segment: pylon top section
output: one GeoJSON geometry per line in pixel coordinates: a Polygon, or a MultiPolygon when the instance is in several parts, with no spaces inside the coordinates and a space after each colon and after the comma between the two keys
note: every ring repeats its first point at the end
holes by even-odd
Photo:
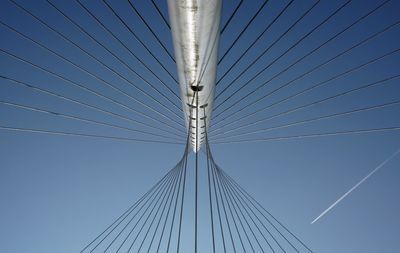
{"type": "Polygon", "coordinates": [[[196,152],[200,149],[205,139],[205,133],[209,125],[214,97],[216,79],[217,55],[219,40],[219,31],[222,0],[188,0],[182,1],[168,0],[168,4],[171,27],[179,79],[180,93],[187,128],[192,148],[196,152]]]}

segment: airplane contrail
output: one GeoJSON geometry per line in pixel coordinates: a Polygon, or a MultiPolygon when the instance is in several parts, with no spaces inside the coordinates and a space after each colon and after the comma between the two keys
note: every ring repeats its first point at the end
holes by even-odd
{"type": "Polygon", "coordinates": [[[399,149],[396,151],[390,156],[380,164],[373,170],[360,181],[348,191],[337,200],[330,206],[324,211],[316,218],[311,222],[311,224],[315,223],[317,221],[321,218],[327,213],[340,202],[365,181],[380,169],[387,163],[400,153],[400,149],[399,149]]]}

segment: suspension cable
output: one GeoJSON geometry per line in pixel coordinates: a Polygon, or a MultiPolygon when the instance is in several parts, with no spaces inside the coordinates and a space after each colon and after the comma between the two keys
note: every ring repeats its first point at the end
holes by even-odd
{"type": "MultiPolygon", "coordinates": [[[[287,34],[304,18],[317,6],[320,1],[321,0],[317,0],[311,7],[307,9],[307,11],[302,14],[291,26],[276,39],[275,38],[274,42],[264,49],[264,51],[255,59],[243,70],[236,77],[218,94],[217,95],[215,99],[217,100],[223,92],[224,92],[230,87],[249,69],[271,49],[276,43],[280,41],[282,37],[283,37],[287,34]]],[[[216,110],[218,106],[214,108],[216,110]]],[[[225,75],[226,76],[227,72],[225,75]]]]}
{"type": "MultiPolygon", "coordinates": [[[[137,226],[146,214],[149,209],[151,209],[149,214],[148,214],[146,219],[143,224],[142,228],[146,223],[157,206],[161,206],[161,205],[164,201],[166,194],[167,194],[174,183],[174,182],[177,177],[179,171],[175,173],[175,175],[170,180],[169,184],[168,185],[157,197],[153,199],[140,216],[133,226],[132,229],[130,229],[128,234],[127,234],[122,242],[119,246],[116,252],[119,252],[131,235],[137,226]]],[[[136,215],[129,220],[129,221],[120,232],[108,245],[104,252],[105,253],[112,245],[122,233],[131,223],[134,219],[136,215]]],[[[132,246],[136,240],[140,232],[139,232],[133,241],[132,246]]],[[[130,249],[130,247],[128,251],[129,253],[130,249]]]]}
{"type": "MultiPolygon", "coordinates": [[[[231,199],[229,193],[228,195],[226,189],[224,186],[218,173],[218,170],[216,170],[217,179],[219,184],[220,184],[222,191],[224,195],[229,208],[233,207],[232,208],[239,222],[241,228],[244,233],[248,243],[250,246],[253,253],[255,253],[255,250],[251,242],[248,234],[237,211],[236,207],[233,203],[232,199],[231,199]]],[[[244,219],[253,235],[255,237],[252,229],[248,223],[246,219],[244,219]]],[[[243,242],[241,240],[241,242],[244,252],[246,252],[243,242]]],[[[240,234],[238,229],[237,232],[239,235],[239,239],[241,239],[241,238],[240,234]]],[[[258,239],[256,239],[257,242],[260,247],[262,246],[259,243],[258,239]]],[[[232,218],[235,225],[235,220],[232,215],[232,218]]],[[[271,246],[271,250],[275,253],[275,252],[271,246]]],[[[234,214],[232,212],[231,210],[231,214],[234,214]]],[[[262,248],[261,248],[263,252],[264,252],[262,248]]]]}
{"type": "Polygon", "coordinates": [[[159,38],[155,32],[143,17],[134,5],[133,5],[131,0],[128,0],[128,2],[130,6],[141,20],[152,34],[160,45],[165,51],[174,63],[176,63],[175,59],[166,47],[159,38]]]}
{"type": "MultiPolygon", "coordinates": [[[[227,49],[219,60],[218,63],[219,64],[222,62],[225,57],[231,50],[237,42],[242,36],[249,27],[254,21],[256,18],[261,12],[269,1],[270,0],[264,0],[264,2],[259,8],[257,11],[247,23],[235,39],[231,44],[228,49],[227,49]]],[[[242,3],[238,4],[241,5],[241,4],[242,3]]]]}
{"type": "Polygon", "coordinates": [[[212,140],[212,141],[216,141],[221,140],[228,138],[233,138],[260,133],[268,132],[269,131],[279,129],[295,126],[322,120],[329,119],[341,116],[345,116],[357,113],[364,112],[372,110],[380,109],[392,106],[395,106],[400,104],[400,100],[396,100],[398,101],[394,101],[386,103],[370,106],[356,109],[354,109],[342,112],[331,114],[321,116],[294,122],[286,124],[283,124],[266,128],[256,130],[238,134],[230,136],[225,136],[222,138],[217,138],[212,140]]]}
{"type": "Polygon", "coordinates": [[[166,18],[163,14],[158,6],[155,2],[154,0],[151,0],[152,4],[155,8],[157,12],[164,22],[169,29],[171,30],[171,27],[166,18]]]}
{"type": "MultiPolygon", "coordinates": [[[[102,43],[93,36],[84,28],[79,24],[71,18],[49,0],[45,0],[50,5],[59,13],[66,19],[79,29],[83,33],[88,36],[91,40],[101,47],[109,53],[132,72],[142,80],[149,86],[155,88],[151,84],[123,60],[114,53],[102,43]]],[[[123,80],[128,83],[154,102],[158,104],[170,112],[178,118],[183,119],[181,115],[179,115],[147,92],[130,81],[122,75],[114,70],[110,68],[114,74],[115,74],[123,80]]],[[[152,107],[145,106],[155,112],[158,111],[152,107]]],[[[173,104],[179,110],[180,108],[174,104],[173,104]]],[[[135,99],[136,103],[138,101],[135,99]]],[[[143,104],[143,102],[139,104],[143,104]]]]}
{"type": "MultiPolygon", "coordinates": [[[[288,114],[311,106],[317,104],[337,98],[342,96],[347,95],[360,90],[374,86],[383,84],[388,81],[399,78],[399,74],[394,76],[388,77],[353,89],[343,92],[341,92],[335,95],[331,96],[309,103],[305,104],[271,116],[246,124],[240,126],[230,130],[223,132],[228,133],[234,131],[256,124],[260,123],[279,116],[288,114]]],[[[271,107],[295,97],[305,93],[315,88],[319,87],[336,79],[340,77],[348,74],[382,59],[393,54],[397,53],[400,49],[400,48],[392,51],[372,60],[353,68],[333,77],[309,87],[286,98],[273,103],[268,106],[271,107]]]]}
{"type": "MultiPolygon", "coordinates": [[[[81,0],[75,0],[89,15],[91,17],[95,20],[97,24],[109,34],[124,48],[128,51],[131,56],[132,56],[138,61],[167,89],[176,99],[180,100],[180,97],[154,72],[151,67],[150,67],[127,46],[113,31],[106,26],[105,25],[100,19],[81,2],[81,0]]],[[[172,103],[174,103],[170,98],[166,96],[161,92],[156,87],[152,86],[153,91],[154,90],[165,98],[172,103]]],[[[182,110],[181,108],[178,109],[182,110]]]]}
{"type": "MultiPolygon", "coordinates": [[[[190,126],[188,128],[186,144],[185,151],[185,164],[184,168],[183,185],[182,190],[180,207],[179,222],[178,230],[177,243],[177,253],[179,253],[180,252],[181,234],[183,217],[184,205],[185,194],[186,182],[187,162],[190,142],[190,138],[192,127],[191,121],[192,115],[192,110],[190,110],[189,113],[188,124],[186,125],[190,126]]],[[[172,225],[171,227],[171,231],[168,243],[167,251],[169,251],[171,241],[172,225]]],[[[191,103],[192,105],[194,102],[195,96],[193,96],[191,103]]]]}
{"type": "Polygon", "coordinates": [[[41,94],[49,95],[49,96],[70,102],[102,113],[113,117],[121,119],[128,122],[137,124],[157,130],[162,131],[181,138],[182,136],[163,128],[142,122],[108,110],[77,100],[48,90],[46,89],[40,88],[36,86],[29,83],[20,81],[12,78],[0,75],[0,78],[8,81],[8,83],[21,86],[32,90],[41,94]]]}
{"type": "MultiPolygon", "coordinates": [[[[227,252],[224,232],[221,215],[221,211],[219,203],[219,201],[216,188],[215,178],[213,164],[211,161],[210,167],[212,182],[213,183],[214,195],[216,202],[217,211],[219,224],[223,246],[224,252],[225,253],[227,252]]],[[[207,152],[208,158],[210,158],[212,162],[211,150],[210,152],[209,142],[208,141],[206,142],[207,148],[207,152]]],[[[235,251],[235,247],[233,245],[234,249],[235,251]]]]}
{"type": "MultiPolygon", "coordinates": [[[[224,173],[222,169],[218,167],[218,170],[227,186],[230,190],[232,194],[238,201],[242,206],[249,216],[250,217],[252,216],[248,213],[247,209],[250,210],[253,215],[273,239],[278,246],[285,252],[286,252],[281,246],[266,226],[260,219],[248,204],[237,191],[232,184],[229,179],[224,173]]],[[[277,231],[282,238],[298,253],[299,253],[299,251],[290,241],[287,237],[283,235],[281,231],[268,219],[266,218],[267,222],[273,227],[275,231],[277,231]]],[[[268,240],[263,236],[265,235],[260,231],[259,230],[260,233],[264,238],[264,240],[268,240]]],[[[253,223],[255,224],[254,220],[252,219],[253,223]]]]}
{"type": "Polygon", "coordinates": [[[163,185],[171,176],[173,172],[176,168],[176,166],[173,168],[168,172],[152,187],[137,201],[132,205],[121,215],[95,238],[80,251],[80,253],[82,253],[101,237],[108,231],[109,231],[107,235],[103,238],[105,238],[110,234],[131,214],[142,202],[145,199],[150,195],[154,194],[163,185]]]}
{"type": "Polygon", "coordinates": [[[148,47],[140,38],[135,32],[121,17],[114,9],[106,0],[102,0],[102,1],[108,8],[119,21],[123,24],[125,28],[129,30],[129,31],[135,38],[146,50],[152,57],[167,73],[177,84],[178,82],[174,76],[172,74],[161,62],[148,47]]]}
{"type": "MultiPolygon", "coordinates": [[[[93,59],[101,65],[122,78],[125,78],[106,65],[100,60],[92,54],[86,50],[57,30],[52,27],[47,23],[19,4],[13,0],[9,0],[9,1],[21,10],[28,14],[28,15],[32,17],[43,25],[48,29],[60,36],[63,40],[71,44],[83,52],[91,58],[93,59]]],[[[130,96],[118,88],[113,85],[106,85],[113,89],[119,92],[121,92],[125,95],[127,95],[132,99],[149,109],[152,110],[155,110],[142,102],[131,96],[130,96]]],[[[129,83],[130,83],[128,79],[127,81],[129,83]]],[[[96,76],[91,75],[94,77],[96,76]]]]}
{"type": "MultiPolygon", "coordinates": [[[[199,143],[199,121],[199,99],[198,92],[195,93],[196,101],[196,141],[195,150],[196,148],[195,157],[195,226],[194,230],[195,230],[194,236],[195,242],[195,253],[197,253],[198,243],[198,163],[199,143]]],[[[198,88],[198,83],[197,86],[198,88]]]]}
{"type": "MultiPolygon", "coordinates": [[[[207,137],[208,128],[206,118],[204,118],[205,139],[205,144],[207,163],[207,170],[208,190],[209,199],[210,215],[211,226],[212,234],[211,232],[212,239],[212,243],[213,253],[215,253],[216,249],[215,244],[215,239],[214,224],[214,220],[213,207],[211,189],[210,169],[210,160],[208,142],[208,135],[207,137]]],[[[205,116],[206,112],[205,107],[203,107],[203,113],[205,116]]]]}
{"type": "MultiPolygon", "coordinates": [[[[182,181],[183,172],[184,164],[183,160],[186,154],[186,150],[182,158],[182,161],[180,169],[180,173],[179,177],[178,188],[176,192],[175,203],[173,210],[171,227],[170,236],[172,233],[172,227],[174,223],[176,211],[177,203],[179,198],[182,181]]],[[[159,251],[163,238],[164,234],[167,224],[170,211],[172,208],[173,199],[172,198],[169,206],[168,209],[161,233],[159,242],[157,248],[156,252],[160,252],[159,251]]],[[[151,252],[151,243],[150,245],[147,252],[151,252]]],[[[169,250],[167,247],[167,252],[169,252],[169,250]]]]}
{"type": "MultiPolygon", "coordinates": [[[[215,109],[226,102],[235,95],[239,91],[249,84],[250,82],[254,80],[267,69],[280,59],[294,48],[299,44],[306,38],[323,25],[334,16],[338,13],[352,1],[353,0],[349,0],[343,4],[320,23],[311,30],[306,34],[303,36],[294,44],[286,50],[285,50],[283,54],[282,54],[276,58],[261,70],[244,84],[241,86],[233,93],[229,96],[216,107],[215,108],[215,109]]],[[[261,54],[257,59],[257,60],[261,58],[261,54]]],[[[222,113],[219,113],[219,114],[215,116],[218,116],[222,113]]],[[[253,65],[249,65],[249,67],[251,66],[253,65]]]]}
{"type": "MultiPolygon", "coordinates": [[[[54,55],[71,65],[94,78],[100,81],[107,86],[111,86],[116,89],[118,89],[118,92],[122,93],[126,96],[130,97],[131,99],[131,96],[123,91],[117,88],[112,84],[100,77],[94,74],[86,69],[80,65],[77,64],[66,58],[62,55],[42,44],[24,34],[12,27],[5,23],[1,21],[0,20],[0,24],[12,31],[43,49],[44,49],[54,55]]],[[[25,61],[23,61],[27,63],[29,62],[25,61]]],[[[133,98],[135,101],[137,100],[133,98]]]]}
{"type": "MultiPolygon", "coordinates": [[[[171,184],[171,181],[176,173],[177,165],[170,171],[170,174],[159,188],[152,193],[150,197],[146,199],[146,200],[140,208],[134,214],[129,220],[125,226],[122,229],[114,238],[105,250],[105,253],[118,238],[129,225],[131,222],[141,211],[147,204],[150,200],[152,202],[151,203],[167,189],[168,185],[171,184]]],[[[90,251],[90,253],[91,253],[101,245],[121,224],[122,222],[132,214],[134,210],[132,208],[132,210],[128,212],[124,219],[120,220],[117,225],[104,236],[90,251]]],[[[82,249],[81,253],[84,251],[82,249]]]]}
{"type": "MultiPolygon", "coordinates": [[[[238,100],[233,103],[230,108],[244,100],[246,98],[254,94],[260,89],[273,80],[277,77],[284,73],[295,65],[314,53],[327,44],[338,37],[357,24],[374,13],[379,9],[391,0],[387,0],[387,1],[382,3],[378,6],[364,15],[360,17],[355,21],[345,28],[331,37],[327,40],[297,60],[281,71],[276,74],[267,81],[258,86],[250,92],[243,96],[238,100]]],[[[257,98],[257,102],[254,102],[250,104],[252,104],[256,103],[263,99],[258,99],[257,98]]],[[[255,79],[252,78],[252,79],[248,81],[250,82],[255,79]]],[[[228,109],[223,110],[227,112],[228,109]]],[[[222,112],[218,114],[221,116],[222,112]]],[[[271,64],[271,66],[274,62],[274,60],[271,64]]],[[[267,68],[269,67],[268,65],[267,68]]]]}
{"type": "Polygon", "coordinates": [[[0,104],[1,104],[17,108],[31,111],[41,113],[48,114],[57,117],[84,122],[113,128],[122,130],[126,130],[132,132],[146,134],[152,136],[160,137],[162,138],[171,139],[175,141],[182,141],[182,139],[178,139],[162,135],[149,132],[141,130],[131,128],[118,125],[95,120],[81,117],[55,111],[43,109],[36,107],[21,104],[2,100],[0,100],[0,104]]]}
{"type": "MultiPolygon", "coordinates": [[[[149,225],[140,245],[138,249],[137,248],[137,252],[140,252],[152,227],[153,224],[156,219],[158,214],[161,209],[161,213],[159,221],[160,221],[170,198],[172,193],[175,191],[178,180],[181,173],[178,173],[178,174],[174,180],[173,184],[171,186],[167,191],[167,194],[163,197],[166,197],[165,202],[163,199],[163,201],[158,207],[155,214],[152,219],[150,225],[149,225]]],[[[142,226],[141,230],[138,233],[136,237],[140,237],[139,236],[143,228],[145,227],[146,221],[145,221],[142,226]]],[[[134,240],[128,250],[129,253],[132,248],[135,242],[134,240]]],[[[147,218],[151,217],[149,215],[147,218]]]]}
{"type": "MultiPolygon", "coordinates": [[[[217,81],[216,83],[216,87],[225,77],[241,60],[247,53],[250,49],[254,47],[254,46],[269,29],[280,17],[289,7],[294,1],[295,0],[290,0],[285,6],[279,13],[264,29],[258,36],[241,54],[235,61],[221,76],[217,81]]],[[[227,88],[227,86],[224,90],[219,93],[220,94],[224,92],[227,88]]]]}
{"type": "MultiPolygon", "coordinates": [[[[174,186],[173,193],[169,202],[168,206],[167,211],[163,225],[163,228],[161,232],[159,243],[158,245],[160,245],[163,238],[163,236],[170,212],[172,208],[172,205],[174,198],[177,199],[179,194],[179,190],[181,183],[183,173],[183,169],[182,167],[183,163],[182,163],[179,170],[179,178],[177,182],[174,186]],[[176,187],[176,186],[178,186],[178,191],[176,187]],[[176,192],[176,196],[175,198],[175,194],[176,192]]],[[[147,252],[151,252],[151,249],[158,230],[161,223],[162,217],[165,211],[165,206],[161,214],[155,229],[151,240],[148,247],[147,252]]]]}
{"type": "MultiPolygon", "coordinates": [[[[39,22],[43,25],[48,29],[54,32],[61,37],[61,38],[74,46],[79,49],[87,55],[111,71],[113,71],[113,70],[109,68],[101,61],[93,55],[74,42],[63,34],[49,25],[44,21],[22,6],[14,1],[15,0],[9,0],[9,1],[39,22]]],[[[122,91],[122,90],[107,82],[107,84],[106,85],[115,90],[134,100],[142,105],[151,110],[155,110],[149,108],[152,108],[142,102],[122,91]]],[[[73,62],[68,61],[71,63],[73,62]]]]}
{"type": "Polygon", "coordinates": [[[374,128],[370,129],[362,129],[343,131],[330,132],[311,134],[298,135],[286,136],[280,136],[264,138],[251,139],[247,139],[234,141],[225,141],[211,142],[214,144],[219,144],[238,143],[261,142],[277,141],[282,140],[302,139],[306,138],[323,137],[335,136],[355,134],[364,134],[368,133],[387,132],[396,131],[400,130],[400,126],[395,126],[393,127],[374,128]]]}
{"type": "MultiPolygon", "coordinates": [[[[225,202],[223,198],[222,192],[217,179],[216,170],[214,164],[213,165],[213,177],[216,179],[212,179],[218,182],[213,184],[216,185],[217,185],[220,198],[223,209],[224,214],[226,223],[228,228],[228,230],[230,237],[233,249],[234,252],[236,253],[236,247],[234,241],[232,232],[226,209],[225,204],[225,202]]],[[[239,234],[240,241],[242,246],[243,246],[243,244],[240,236],[239,234]]],[[[234,222],[234,224],[237,230],[236,223],[237,222],[234,222]]],[[[231,215],[233,218],[232,214],[231,212],[231,215]]]]}
{"type": "MultiPolygon", "coordinates": [[[[232,193],[228,187],[219,170],[219,168],[217,165],[217,172],[224,189],[225,189],[231,202],[234,207],[237,206],[237,208],[245,221],[262,252],[265,252],[257,237],[254,232],[244,214],[242,210],[242,209],[246,211],[245,212],[257,229],[259,233],[260,233],[267,244],[272,251],[275,252],[275,251],[272,246],[268,240],[264,235],[258,226],[255,222],[253,218],[249,215],[248,211],[244,208],[244,206],[239,205],[235,198],[233,197],[232,193]]],[[[282,251],[286,253],[286,252],[281,246],[275,239],[271,233],[267,230],[267,231],[274,239],[276,243],[281,249],[282,251]]],[[[254,253],[254,248],[253,251],[254,253]]]]}
{"type": "MultiPolygon", "coordinates": [[[[218,125],[221,121],[225,121],[248,107],[253,105],[266,98],[272,95],[282,89],[289,86],[294,82],[315,71],[319,69],[346,54],[350,52],[356,48],[361,46],[365,44],[371,40],[387,32],[391,29],[395,27],[400,24],[400,20],[394,23],[375,33],[341,52],[338,54],[321,63],[307,71],[301,74],[295,78],[289,81],[269,92],[258,99],[235,111],[215,123],[213,126],[218,125]]],[[[265,109],[261,108],[247,115],[239,118],[241,120],[247,118],[260,112],[265,109]]]]}
{"type": "Polygon", "coordinates": [[[234,10],[229,17],[227,21],[222,28],[220,32],[221,36],[223,34],[225,30],[232,20],[233,18],[236,14],[243,2],[243,0],[240,0],[238,4],[235,8],[234,10]]]}
{"type": "Polygon", "coordinates": [[[24,132],[37,133],[55,135],[67,136],[84,137],[95,138],[106,139],[124,141],[131,141],[136,142],[151,143],[172,144],[180,145],[184,144],[181,142],[172,142],[166,141],[152,140],[133,138],[126,137],[112,136],[101,135],[91,134],[78,133],[59,131],[55,131],[39,129],[27,128],[21,128],[2,125],[0,125],[0,130],[4,130],[20,132],[24,132]]]}
{"type": "Polygon", "coordinates": [[[72,80],[66,77],[44,68],[32,62],[22,58],[10,52],[0,48],[0,52],[2,52],[10,57],[27,64],[46,73],[56,77],[74,86],[89,93],[124,108],[135,113],[144,117],[152,120],[158,123],[162,123],[163,124],[167,127],[176,131],[179,130],[169,124],[162,121],[135,109],[120,102],[114,99],[104,95],[79,83],[72,80]]]}
{"type": "MultiPolygon", "coordinates": [[[[218,168],[218,172],[221,177],[221,181],[223,182],[224,186],[227,190],[228,193],[239,208],[238,208],[241,212],[243,217],[245,216],[244,215],[241,210],[242,208],[246,213],[247,215],[250,219],[269,247],[274,251],[275,251],[272,247],[272,246],[253,218],[249,212],[243,204],[237,197],[234,192],[230,189],[230,187],[223,176],[223,175],[220,171],[220,167],[216,167],[218,168]]],[[[264,225],[264,228],[270,236],[271,236],[275,243],[284,253],[286,253],[286,251],[280,244],[270,231],[264,225]]],[[[258,244],[262,251],[264,252],[264,251],[257,238],[254,234],[254,232],[252,232],[254,237],[255,237],[258,244]]]]}
{"type": "Polygon", "coordinates": [[[241,193],[248,201],[252,206],[256,208],[256,209],[267,221],[269,220],[265,215],[259,208],[261,208],[265,212],[280,226],[294,238],[310,252],[313,253],[313,252],[309,247],[305,245],[305,243],[301,240],[294,234],[283,224],[277,219],[255,199],[234,180],[227,173],[221,169],[221,173],[224,174],[227,179],[233,186],[233,187],[237,189],[236,191],[241,193]],[[257,205],[253,204],[256,203],[257,205]]]}
{"type": "MultiPolygon", "coordinates": [[[[285,50],[283,54],[282,54],[276,58],[261,70],[255,75],[247,81],[219,104],[215,108],[215,110],[220,106],[225,103],[236,94],[245,87],[259,76],[267,69],[274,64],[285,55],[298,45],[315,31],[323,25],[338,13],[349,4],[352,0],[349,0],[343,4],[320,23],[307,33],[303,36],[295,43],[286,50],[285,50]]],[[[247,67],[244,72],[240,73],[244,73],[257,61],[261,58],[263,54],[262,54],[257,57],[255,61],[251,62],[253,63],[247,67]]],[[[222,113],[218,113],[215,117],[219,116],[222,113]]],[[[316,2],[315,6],[319,2],[316,2]]]]}

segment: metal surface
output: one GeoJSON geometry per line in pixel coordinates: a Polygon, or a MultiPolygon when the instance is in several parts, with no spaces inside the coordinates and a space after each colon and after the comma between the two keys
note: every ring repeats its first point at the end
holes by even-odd
{"type": "Polygon", "coordinates": [[[222,0],[168,0],[168,6],[175,54],[175,58],[177,65],[180,88],[180,92],[187,130],[190,131],[190,143],[196,153],[204,142],[206,127],[210,125],[210,119],[214,97],[214,90],[216,79],[217,55],[219,39],[219,31],[222,0]]]}

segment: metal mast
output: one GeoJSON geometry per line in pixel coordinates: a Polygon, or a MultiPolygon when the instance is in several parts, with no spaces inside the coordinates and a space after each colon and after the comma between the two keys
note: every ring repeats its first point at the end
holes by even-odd
{"type": "Polygon", "coordinates": [[[205,133],[211,114],[214,97],[214,89],[216,81],[217,53],[218,49],[220,20],[222,0],[192,0],[182,1],[168,0],[169,14],[176,61],[178,72],[181,98],[186,121],[186,127],[190,133],[190,142],[193,149],[196,153],[200,149],[205,137],[205,133]]]}

